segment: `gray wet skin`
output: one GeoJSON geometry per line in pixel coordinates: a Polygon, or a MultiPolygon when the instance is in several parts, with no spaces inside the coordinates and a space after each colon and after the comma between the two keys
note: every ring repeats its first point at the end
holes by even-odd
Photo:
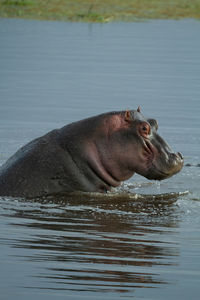
{"type": "Polygon", "coordinates": [[[157,133],[158,125],[157,121],[153,119],[146,120],[139,110],[114,112],[110,112],[69,124],[60,129],[52,131],[43,136],[32,141],[20,149],[1,167],[0,174],[0,195],[26,197],[38,197],[51,194],[63,192],[81,191],[92,192],[104,192],[120,185],[121,182],[130,178],[135,172],[149,179],[162,180],[171,176],[180,171],[183,165],[183,159],[181,153],[174,153],[163,139],[157,133]]]}

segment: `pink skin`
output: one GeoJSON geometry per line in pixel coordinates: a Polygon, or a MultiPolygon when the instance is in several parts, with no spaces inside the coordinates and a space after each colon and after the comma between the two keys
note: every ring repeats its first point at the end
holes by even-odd
{"type": "Polygon", "coordinates": [[[100,177],[111,186],[116,187],[120,185],[121,181],[124,181],[128,179],[136,172],[138,173],[145,172],[151,165],[157,152],[154,146],[147,140],[150,133],[150,124],[146,122],[140,122],[135,124],[129,112],[126,112],[125,115],[117,115],[109,116],[109,118],[105,118],[104,122],[99,126],[95,132],[89,139],[86,144],[84,155],[90,166],[98,175],[100,177]],[[129,129],[134,136],[134,139],[128,139],[123,143],[123,137],[129,129]],[[142,151],[141,152],[141,144],[142,145],[142,151]]]}
{"type": "Polygon", "coordinates": [[[87,137],[84,147],[83,155],[86,159],[88,166],[109,186],[118,187],[122,181],[124,181],[130,178],[135,172],[149,179],[160,180],[170,177],[180,171],[183,165],[183,159],[180,153],[175,154],[161,137],[157,133],[158,125],[156,120],[151,119],[147,121],[140,113],[139,109],[133,113],[135,115],[128,111],[117,114],[105,116],[102,122],[100,122],[91,135],[87,137]]]}

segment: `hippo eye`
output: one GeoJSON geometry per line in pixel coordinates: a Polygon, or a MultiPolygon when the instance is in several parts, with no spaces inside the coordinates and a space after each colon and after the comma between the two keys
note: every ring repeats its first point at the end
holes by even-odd
{"type": "Polygon", "coordinates": [[[146,137],[150,134],[150,125],[147,123],[142,123],[139,128],[139,132],[141,136],[146,137]]]}
{"type": "Polygon", "coordinates": [[[142,129],[143,131],[147,131],[147,129],[148,131],[147,126],[143,126],[142,129]]]}

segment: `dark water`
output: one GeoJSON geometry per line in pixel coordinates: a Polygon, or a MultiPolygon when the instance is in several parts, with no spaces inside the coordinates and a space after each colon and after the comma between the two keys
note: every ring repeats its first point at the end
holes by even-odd
{"type": "Polygon", "coordinates": [[[200,162],[200,23],[194,20],[176,21],[155,21],[143,23],[122,23],[99,25],[13,20],[0,19],[0,165],[21,146],[32,139],[54,128],[58,128],[69,122],[107,111],[141,107],[146,116],[158,118],[160,126],[160,133],[176,151],[181,151],[190,167],[184,167],[181,173],[160,183],[152,182],[136,175],[116,193],[103,197],[88,195],[79,195],[33,201],[27,201],[0,197],[0,299],[124,299],[128,298],[143,299],[199,299],[200,287],[200,168],[197,166],[200,162]]]}

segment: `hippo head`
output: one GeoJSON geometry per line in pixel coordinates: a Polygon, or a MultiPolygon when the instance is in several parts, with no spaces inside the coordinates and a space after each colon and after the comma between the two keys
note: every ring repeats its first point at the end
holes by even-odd
{"type": "Polygon", "coordinates": [[[154,119],[145,119],[143,115],[141,114],[140,107],[135,111],[125,111],[125,120],[129,125],[128,129],[129,135],[128,133],[129,138],[134,146],[134,160],[132,160],[133,168],[135,172],[149,179],[160,180],[170,177],[180,171],[183,165],[183,156],[179,153],[174,153],[169,146],[159,134],[157,133],[158,129],[158,122],[154,119]]]}
{"type": "Polygon", "coordinates": [[[160,180],[170,177],[180,171],[183,165],[183,158],[181,154],[173,152],[163,138],[161,138],[157,132],[158,130],[158,124],[156,120],[152,119],[146,119],[141,113],[139,108],[136,110],[107,113],[93,119],[88,119],[88,126],[85,126],[88,133],[88,128],[90,128],[90,135],[87,135],[87,146],[85,156],[90,167],[103,181],[106,185],[101,190],[110,189],[107,187],[111,186],[115,187],[120,185],[121,182],[130,178],[135,172],[149,179],[160,180]]]}

